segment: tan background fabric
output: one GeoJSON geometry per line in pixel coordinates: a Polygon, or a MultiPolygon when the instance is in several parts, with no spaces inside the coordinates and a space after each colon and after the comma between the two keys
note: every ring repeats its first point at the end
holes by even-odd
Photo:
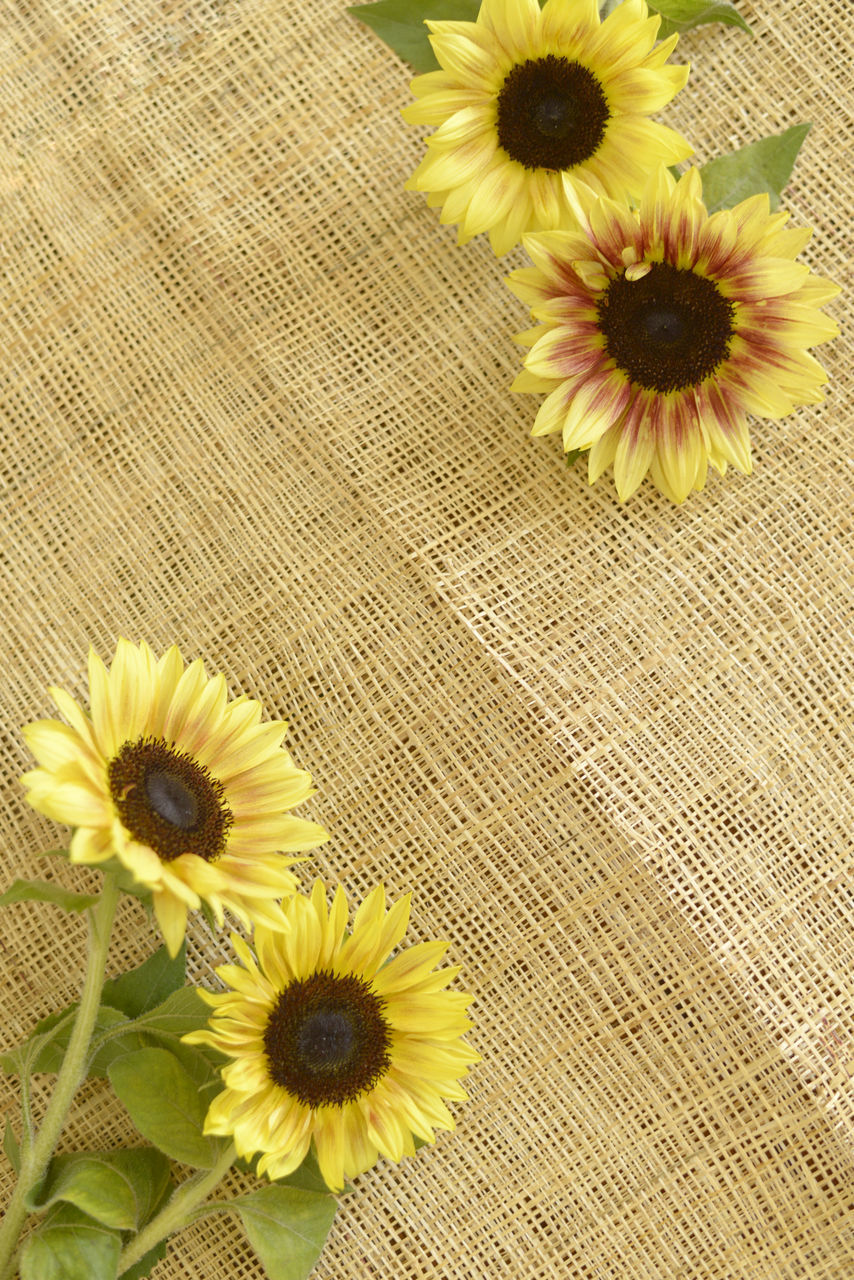
{"type": "MultiPolygon", "coordinates": [[[[646,486],[627,506],[565,465],[556,440],[529,438],[537,397],[508,395],[528,315],[501,282],[522,252],[498,263],[482,240],[463,248],[404,182],[421,153],[420,131],[402,124],[410,72],[336,1],[6,0],[0,18],[0,159],[2,307],[2,880],[51,872],[34,857],[65,834],[26,807],[17,778],[30,763],[18,726],[50,712],[49,682],[84,695],[87,645],[109,658],[118,635],[181,648],[291,722],[289,747],[319,787],[303,810],[334,834],[310,865],[357,897],[382,878],[393,894],[415,890],[412,939],[447,936],[475,999],[472,1041],[483,1055],[456,1131],[399,1168],[383,1162],[347,1197],[316,1275],[324,1280],[836,1280],[854,1275],[854,942],[852,938],[852,330],[819,353],[832,375],[826,405],[754,427],[755,475],[716,478],[678,510],[646,486]]],[[[852,88],[849,0],[737,0],[757,35],[714,26],[683,39],[693,78],[665,118],[693,137],[700,160],[805,119],[815,121],[786,198],[795,223],[817,229],[805,257],[817,271],[851,286],[852,88]]],[[[35,1019],[75,997],[85,944],[85,925],[36,904],[0,913],[3,1044],[23,1039],[35,1019]]],[[[157,1279],[257,1280],[263,1271],[228,1218],[190,1230],[155,1271],[157,1279]]],[[[131,1142],[130,1122],[98,1083],[86,1088],[67,1145],[131,1142]]],[[[140,962],[158,941],[137,903],[123,902],[110,971],[140,962]]],[[[193,975],[204,981],[224,953],[194,924],[193,975]]],[[[97,883],[94,872],[53,866],[67,885],[97,883]]],[[[843,319],[851,295],[828,308],[843,319]]]]}

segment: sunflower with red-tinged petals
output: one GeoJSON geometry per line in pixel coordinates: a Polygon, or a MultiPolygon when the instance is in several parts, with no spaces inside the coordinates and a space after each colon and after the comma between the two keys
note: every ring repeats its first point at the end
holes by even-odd
{"type": "Polygon", "coordinates": [[[806,348],[835,337],[838,326],[818,308],[838,294],[838,287],[794,260],[810,238],[811,230],[786,228],[786,212],[770,213],[767,193],[709,215],[703,203],[700,173],[693,167],[677,181],[663,166],[650,178],[637,210],[580,187],[573,204],[577,229],[525,235],[523,243],[535,265],[511,273],[507,284],[530,308],[537,325],[517,339],[530,348],[512,390],[548,393],[536,416],[533,435],[561,432],[565,451],[589,450],[588,473],[591,484],[612,464],[619,497],[627,500],[648,472],[658,489],[677,504],[705,484],[708,464],[723,475],[729,463],[747,475],[752,470],[747,414],[774,418],[823,399],[820,388],[828,376],[806,348]]]}

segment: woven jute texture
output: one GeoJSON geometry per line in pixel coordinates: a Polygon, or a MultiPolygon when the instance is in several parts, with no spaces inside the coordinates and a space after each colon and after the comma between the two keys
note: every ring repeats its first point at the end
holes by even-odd
{"type": "MultiPolygon", "coordinates": [[[[0,637],[3,879],[54,875],[77,889],[99,883],[95,872],[36,859],[68,834],[27,808],[18,777],[31,764],[19,726],[53,713],[45,688],[55,682],[84,698],[87,646],[110,658],[119,635],[197,657],[290,724],[288,746],[319,788],[302,810],[334,835],[300,872],[342,881],[353,901],[382,879],[393,896],[413,889],[412,940],[446,936],[473,1002],[471,1101],[455,1108],[459,1126],[400,1166],[383,1161],[347,1195],[315,1275],[324,1280],[839,1280],[854,1275],[854,947],[852,939],[851,329],[818,353],[832,376],[825,405],[753,427],[755,474],[717,477],[679,509],[646,485],[627,505],[565,463],[555,438],[530,438],[537,397],[509,395],[528,315],[502,282],[521,250],[499,263],[481,240],[463,248],[404,182],[422,154],[421,132],[402,123],[410,70],[334,0],[6,0],[0,18],[2,633],[0,637]]],[[[804,260],[844,285],[851,280],[852,130],[850,0],[737,0],[756,36],[715,25],[685,37],[674,60],[692,61],[692,80],[664,117],[692,137],[700,161],[802,120],[815,122],[785,197],[795,224],[816,228],[804,260]]],[[[75,998],[83,967],[85,923],[41,904],[19,904],[0,913],[3,1045],[22,1040],[37,1018],[75,998]]],[[[257,1280],[264,1274],[233,1220],[219,1215],[186,1232],[154,1272],[156,1279],[257,1280]]],[[[64,1148],[133,1143],[130,1120],[100,1081],[84,1087],[64,1148]]],[[[142,962],[159,940],[136,901],[122,900],[109,972],[142,962]]],[[[192,922],[191,974],[209,984],[228,951],[192,922]]],[[[3,1102],[15,1101],[16,1081],[2,1077],[3,1102]]],[[[828,309],[844,321],[846,294],[828,309]]]]}

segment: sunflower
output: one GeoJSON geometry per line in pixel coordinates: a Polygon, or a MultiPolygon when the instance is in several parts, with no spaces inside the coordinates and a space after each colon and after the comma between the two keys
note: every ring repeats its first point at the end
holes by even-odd
{"type": "Polygon", "coordinates": [[[40,813],[75,827],[68,854],[73,863],[101,864],[116,856],[137,882],[151,891],[157,919],[170,953],[175,955],[185,934],[187,911],[207,902],[221,925],[226,907],[247,925],[254,919],[280,922],[276,899],[294,892],[297,883],[289,868],[296,859],[281,854],[311,848],[328,838],[323,828],[285,812],[312,794],[311,775],[295,766],[281,744],[286,726],[280,722],[261,723],[261,704],[242,696],[228,703],[225,676],[207,677],[201,659],[186,667],[175,645],[158,660],[148,645],[119,640],[110,671],[92,650],[89,656],[89,715],[61,688],[49,692],[68,724],[48,719],[25,726],[24,736],[40,766],[24,775],[29,801],[40,813]]]}
{"type": "Polygon", "coordinates": [[[222,1071],[225,1090],[211,1102],[204,1132],[232,1136],[241,1156],[262,1152],[257,1171],[275,1179],[287,1175],[302,1162],[313,1139],[321,1173],[332,1190],[375,1164],[380,1153],[396,1161],[415,1152],[413,1135],[432,1144],[435,1129],[454,1129],[454,1120],[442,1099],[462,1100],[467,1096],[457,1081],[480,1056],[459,1039],[470,1025],[465,1012],[471,996],[446,990],[459,968],[433,969],[449,944],[434,941],[415,944],[384,963],[405,933],[409,914],[409,894],[386,911],[382,884],[372,891],[358,909],[348,934],[348,901],[339,885],[328,912],[323,882],[317,880],[309,896],[297,895],[281,905],[285,928],[254,927],[255,955],[244,940],[232,934],[232,943],[242,965],[226,965],[215,970],[232,992],[199,992],[214,1009],[209,1029],[183,1036],[188,1043],[209,1045],[233,1059],[222,1071]]]}
{"type": "Polygon", "coordinates": [[[403,110],[408,123],[439,126],[427,140],[427,154],[405,186],[428,194],[428,204],[442,207],[441,222],[458,223],[460,244],[487,230],[495,254],[503,254],[519,242],[522,233],[571,224],[571,196],[579,181],[615,198],[639,195],[649,171],[660,162],[671,164],[690,156],[693,147],[678,133],[646,118],[669,102],[686,83],[689,67],[664,65],[679,38],[674,35],[654,47],[661,17],[649,17],[645,0],[625,0],[602,23],[597,0],[547,0],[541,11],[538,0],[483,0],[476,22],[428,21],[431,42],[441,69],[414,78],[411,87],[417,101],[403,110]]]}
{"type": "Polygon", "coordinates": [[[583,189],[574,202],[580,230],[526,235],[524,244],[535,265],[512,272],[506,281],[540,323],[517,339],[531,348],[512,390],[549,392],[535,419],[533,435],[562,431],[565,451],[588,450],[590,484],[612,463],[619,498],[628,499],[648,471],[658,489],[677,504],[705,484],[708,463],[723,476],[728,463],[749,475],[752,462],[746,414],[777,418],[799,405],[820,403],[827,374],[805,348],[835,337],[838,326],[817,308],[837,295],[839,288],[793,260],[810,238],[810,229],[784,229],[787,213],[770,214],[767,193],[709,215],[703,205],[700,172],[692,168],[677,181],[662,167],[649,180],[637,211],[583,189]]]}

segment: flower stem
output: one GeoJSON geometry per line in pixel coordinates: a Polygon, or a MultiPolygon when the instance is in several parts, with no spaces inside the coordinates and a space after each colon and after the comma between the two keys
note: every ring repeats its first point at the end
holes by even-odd
{"type": "Polygon", "coordinates": [[[130,1241],[121,1254],[118,1262],[117,1273],[119,1278],[157,1244],[187,1225],[197,1216],[196,1210],[223,1178],[233,1163],[237,1154],[234,1144],[230,1143],[221,1156],[210,1170],[201,1171],[178,1186],[163,1209],[130,1241]]]}
{"type": "Polygon", "coordinates": [[[108,873],[105,877],[98,903],[89,913],[89,939],[86,974],[67,1049],[45,1115],[34,1139],[22,1149],[22,1163],[16,1186],[0,1227],[0,1280],[6,1280],[13,1272],[15,1262],[13,1256],[20,1231],[27,1216],[26,1199],[41,1181],[62,1131],[73,1097],[85,1074],[89,1046],[101,998],[109,940],[119,895],[116,876],[108,873]]]}

